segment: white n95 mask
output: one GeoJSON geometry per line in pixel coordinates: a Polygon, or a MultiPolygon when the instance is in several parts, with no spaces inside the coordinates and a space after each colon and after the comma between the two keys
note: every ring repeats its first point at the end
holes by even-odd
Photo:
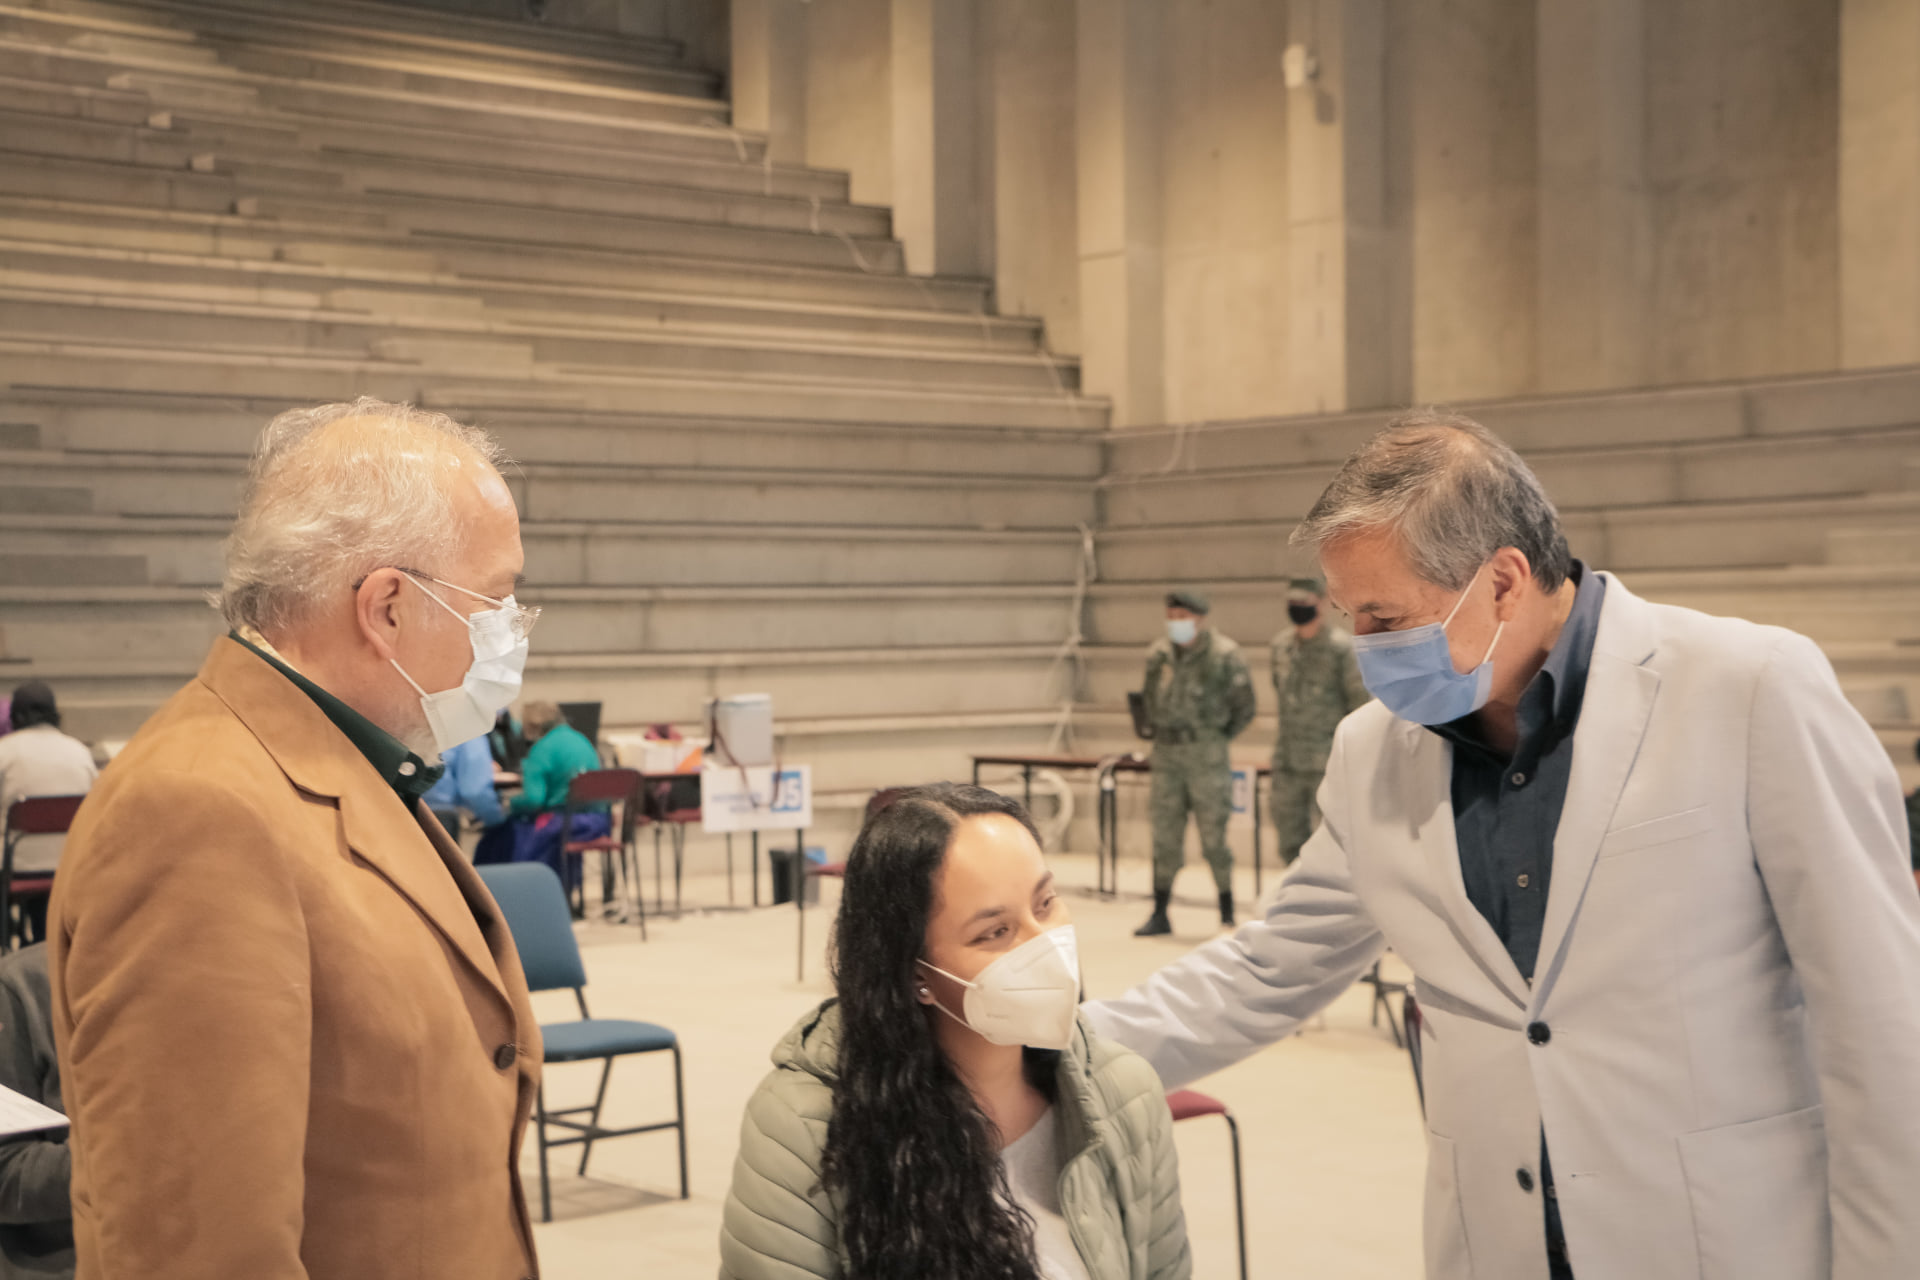
{"type": "Polygon", "coordinates": [[[467,625],[473,658],[459,686],[429,694],[394,660],[394,667],[417,693],[437,750],[443,754],[461,744],[480,737],[492,730],[498,712],[510,706],[520,693],[529,644],[524,634],[516,634],[516,619],[525,615],[510,595],[495,608],[464,616],[409,574],[406,578],[467,625]]]}
{"type": "Polygon", "coordinates": [[[935,1007],[995,1044],[1064,1051],[1070,1043],[1079,1001],[1079,976],[1076,933],[1069,924],[1040,934],[992,961],[970,983],[923,960],[917,963],[967,988],[960,1017],[935,1000],[935,1007]]]}

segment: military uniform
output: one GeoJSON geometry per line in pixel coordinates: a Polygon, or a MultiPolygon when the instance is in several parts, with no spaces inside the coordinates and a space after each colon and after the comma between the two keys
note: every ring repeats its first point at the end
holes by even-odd
{"type": "Polygon", "coordinates": [[[1272,681],[1277,697],[1279,728],[1272,759],[1271,804],[1283,866],[1291,864],[1321,818],[1315,797],[1328,763],[1335,730],[1342,718],[1371,699],[1360,676],[1351,636],[1323,621],[1317,635],[1304,641],[1291,626],[1273,639],[1271,650],[1272,681]]]}
{"type": "Polygon", "coordinates": [[[1255,697],[1249,671],[1237,643],[1217,631],[1206,629],[1183,651],[1163,636],[1150,647],[1143,690],[1153,737],[1150,801],[1156,894],[1168,892],[1184,861],[1184,836],[1189,813],[1198,827],[1203,850],[1224,900],[1231,892],[1232,856],[1225,836],[1231,808],[1231,767],[1228,756],[1229,742],[1250,724],[1255,715],[1255,697]]]}

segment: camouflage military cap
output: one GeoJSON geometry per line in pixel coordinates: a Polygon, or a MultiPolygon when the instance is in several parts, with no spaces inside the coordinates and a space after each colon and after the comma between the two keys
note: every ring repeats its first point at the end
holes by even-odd
{"type": "Polygon", "coordinates": [[[1182,588],[1168,593],[1166,600],[1166,608],[1181,608],[1200,615],[1210,614],[1210,602],[1206,596],[1190,588],[1182,588]]]}

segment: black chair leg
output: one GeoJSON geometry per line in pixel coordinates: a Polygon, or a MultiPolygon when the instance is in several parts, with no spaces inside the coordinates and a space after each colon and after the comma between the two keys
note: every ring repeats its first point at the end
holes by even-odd
{"type": "Polygon", "coordinates": [[[1248,1280],[1248,1265],[1244,1210],[1244,1194],[1242,1180],[1242,1163],[1240,1137],[1237,1121],[1230,1113],[1223,1116],[1229,1127],[1232,1151],[1235,1194],[1236,1224],[1239,1265],[1241,1280],[1248,1280]]]}
{"type": "Polygon", "coordinates": [[[542,1222],[552,1222],[548,1146],[546,1127],[546,1110],[544,1102],[544,1081],[537,1088],[536,1103],[537,1139],[539,1162],[542,1222]]]}
{"type": "Polygon", "coordinates": [[[599,1128],[601,1113],[614,1059],[610,1057],[603,1061],[603,1073],[598,1087],[589,1122],[591,1129],[584,1137],[582,1144],[582,1154],[578,1172],[583,1178],[586,1173],[596,1132],[599,1128]]]}
{"type": "Polygon", "coordinates": [[[685,825],[676,823],[673,835],[673,857],[675,869],[675,909],[677,915],[682,909],[682,894],[683,862],[685,842],[685,825]]]}
{"type": "Polygon", "coordinates": [[[676,1041],[673,1050],[675,1073],[676,1112],[681,1194],[681,1200],[689,1199],[689,1183],[686,1120],[684,1106],[683,1067],[680,1047],[676,1041]]]}
{"type": "Polygon", "coordinates": [[[655,842],[656,911],[664,914],[664,895],[662,867],[661,828],[657,825],[654,832],[655,842]]]}

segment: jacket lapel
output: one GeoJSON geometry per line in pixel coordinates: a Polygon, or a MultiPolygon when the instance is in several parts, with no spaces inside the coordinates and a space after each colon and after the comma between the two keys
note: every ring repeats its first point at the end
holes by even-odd
{"type": "Polygon", "coordinates": [[[1528,1003],[1527,985],[1497,933],[1467,895],[1457,842],[1451,798],[1452,745],[1420,726],[1402,721],[1394,727],[1402,736],[1402,748],[1407,754],[1406,793],[1413,842],[1423,850],[1427,878],[1458,941],[1488,978],[1519,1009],[1528,1003]]]}
{"type": "Polygon", "coordinates": [[[1554,840],[1551,884],[1535,976],[1533,1007],[1539,1008],[1564,962],[1567,943],[1600,848],[1637,757],[1651,715],[1660,681],[1659,674],[1645,665],[1655,650],[1646,605],[1609,575],[1575,739],[1567,793],[1554,840]]]}
{"type": "Polygon", "coordinates": [[[344,838],[351,850],[412,904],[510,1008],[511,1004],[481,924],[450,867],[446,852],[361,754],[306,694],[259,656],[228,637],[216,641],[199,678],[247,725],[295,786],[310,794],[337,800],[344,838]]]}
{"type": "Polygon", "coordinates": [[[339,799],[343,830],[349,847],[416,907],[428,921],[459,952],[464,960],[504,1001],[511,1003],[480,925],[438,847],[418,819],[363,759],[339,799]]]}

